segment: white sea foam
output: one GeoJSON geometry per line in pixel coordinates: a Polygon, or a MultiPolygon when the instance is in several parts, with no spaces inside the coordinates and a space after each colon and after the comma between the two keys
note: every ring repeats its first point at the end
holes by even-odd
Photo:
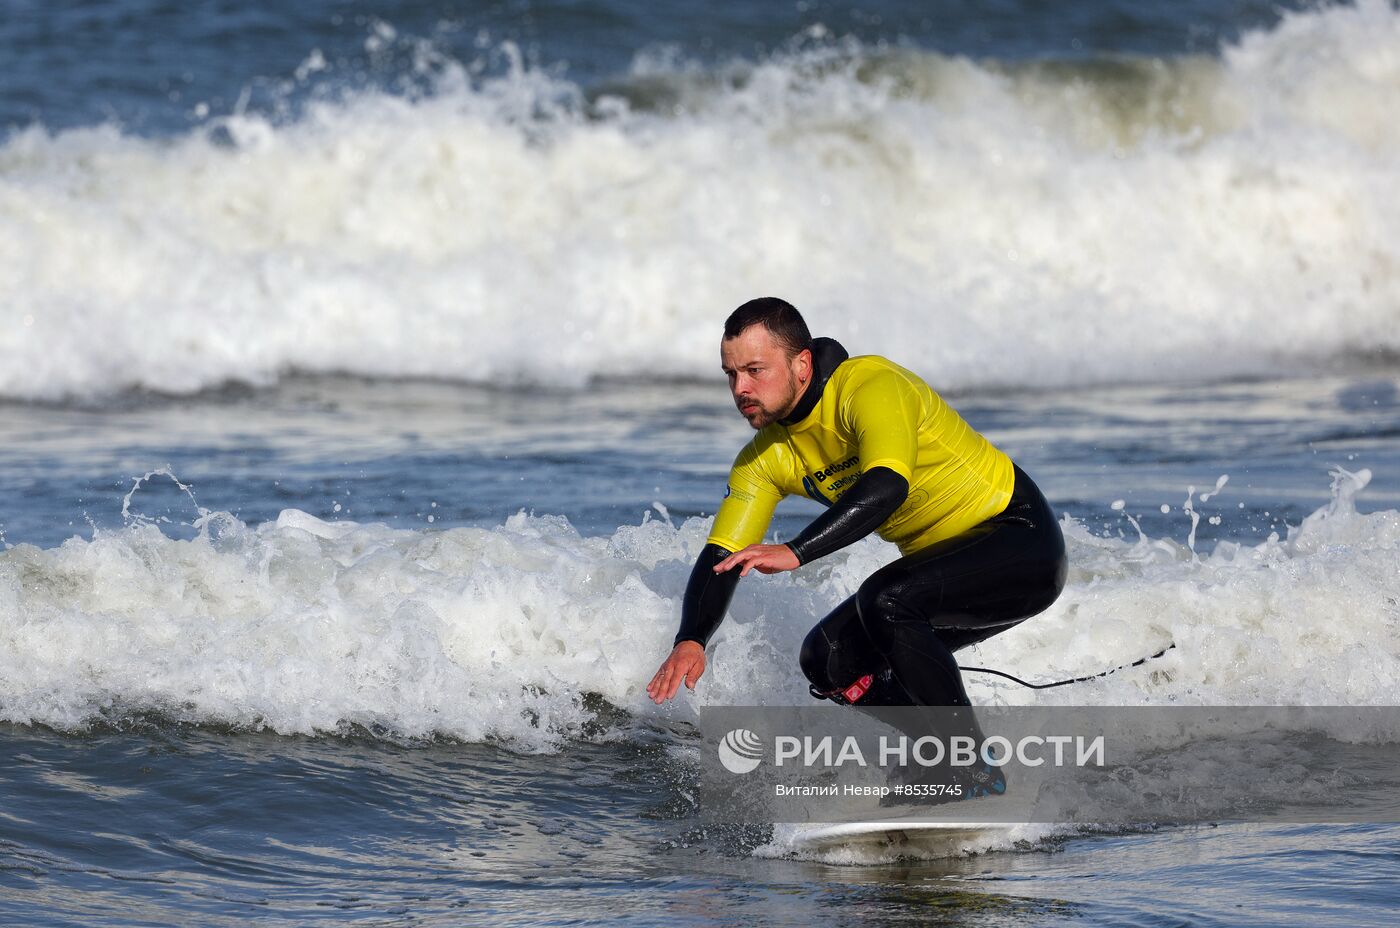
{"type": "Polygon", "coordinates": [[[1358,353],[1400,351],[1400,173],[1400,13],[1381,0],[1287,16],[1273,31],[1250,34],[1217,58],[1009,68],[928,54],[821,46],[706,75],[638,63],[637,80],[670,82],[680,108],[637,107],[617,96],[584,104],[580,87],[524,67],[496,80],[468,78],[468,68],[435,62],[436,92],[412,100],[369,91],[312,106],[290,123],[237,113],[173,140],[144,140],[111,127],[17,133],[0,146],[0,396],[49,398],[139,386],[181,393],[236,379],[261,384],[290,369],[569,385],[599,376],[706,376],[713,370],[717,319],[743,298],[784,294],[855,351],[888,353],[946,387],[1194,377],[1251,372],[1358,353]]]}
{"type": "Polygon", "coordinates": [[[1071,520],[1066,525],[1071,554],[1070,582],[1058,603],[1041,616],[959,655],[960,663],[1004,668],[1012,666],[1034,679],[1062,679],[1114,666],[1175,643],[1177,648],[1144,666],[1074,686],[1039,692],[984,681],[970,690],[975,702],[998,698],[1010,703],[1137,705],[1169,700],[1182,705],[1390,705],[1400,685],[1400,590],[1394,565],[1400,545],[1400,512],[1357,513],[1354,499],[1370,480],[1370,471],[1354,473],[1334,472],[1333,501],[1287,531],[1252,547],[1224,541],[1204,556],[1173,540],[1141,537],[1134,543],[1098,537],[1071,520]]]}
{"type": "MultiPolygon", "coordinates": [[[[525,749],[551,750],[584,733],[595,713],[594,693],[641,718],[693,721],[698,706],[809,703],[795,655],[809,626],[895,553],[893,547],[871,539],[792,574],[744,581],[713,646],[709,667],[697,689],[658,709],[643,688],[670,647],[686,577],[706,533],[707,520],[646,521],[602,537],[581,537],[562,517],[517,515],[495,529],[407,530],[319,519],[292,509],[254,529],[225,513],[207,514],[199,537],[177,541],[146,522],[46,550],[23,544],[0,552],[0,719],[72,729],[150,711],[172,719],[291,733],[335,732],[350,724],[395,737],[441,735],[467,740],[502,739],[525,749]]],[[[1369,475],[1338,473],[1334,500],[1288,534],[1251,546],[1222,543],[1206,556],[1168,539],[1102,539],[1067,521],[1072,570],[1067,588],[1053,608],[959,658],[1035,678],[1091,673],[1176,643],[1168,656],[1105,679],[1038,694],[970,678],[973,699],[1077,704],[1389,704],[1400,685],[1400,623],[1395,568],[1400,542],[1400,512],[1357,513],[1352,500],[1369,475]]]]}

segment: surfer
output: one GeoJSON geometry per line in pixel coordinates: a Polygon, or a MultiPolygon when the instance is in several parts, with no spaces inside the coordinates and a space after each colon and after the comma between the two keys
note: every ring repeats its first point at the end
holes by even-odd
{"type": "Polygon", "coordinates": [[[814,626],[803,643],[799,660],[814,696],[854,706],[971,706],[953,653],[1005,630],[1050,606],[1064,586],[1067,566],[1063,537],[1049,505],[1031,478],[967,423],[919,377],[880,356],[851,357],[833,338],[813,338],[795,306],[768,296],[738,306],[725,323],[720,355],[734,401],[757,435],[737,454],[723,501],[688,581],[673,649],[647,687],[648,695],[659,704],[673,697],[683,683],[692,690],[706,669],[705,647],[721,623],[740,576],[791,570],[852,544],[872,532],[897,545],[902,557],[872,573],[854,594],[814,626]],[[778,500],[798,493],[829,507],[789,543],[761,544],[778,500]]]}

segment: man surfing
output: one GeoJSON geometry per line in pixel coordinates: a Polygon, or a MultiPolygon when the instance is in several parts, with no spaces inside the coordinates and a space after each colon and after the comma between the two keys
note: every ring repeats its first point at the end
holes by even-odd
{"type": "Polygon", "coordinates": [[[734,401],[757,434],[738,454],[730,474],[726,494],[688,582],[673,650],[647,686],[648,695],[659,704],[673,697],[683,682],[692,690],[706,668],[705,647],[724,617],[738,580],[754,570],[767,574],[790,570],[851,544],[873,532],[898,546],[902,557],[876,571],[807,634],[798,659],[814,696],[857,706],[970,706],[953,652],[1010,628],[1051,605],[1064,585],[1067,567],[1063,538],[1050,507],[1033,481],[1003,453],[973,429],[919,377],[880,356],[852,357],[832,338],[814,339],[794,306],[772,296],[746,302],[726,320],[720,355],[734,401]],[[803,494],[829,507],[786,544],[761,544],[778,500],[790,494],[803,494]]]}

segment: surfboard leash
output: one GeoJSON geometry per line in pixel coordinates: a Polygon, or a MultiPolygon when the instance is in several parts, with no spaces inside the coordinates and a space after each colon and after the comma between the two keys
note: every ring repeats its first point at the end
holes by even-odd
{"type": "Polygon", "coordinates": [[[1077,683],[1108,676],[1119,671],[1142,665],[1151,660],[1162,657],[1169,651],[1177,647],[1174,642],[1156,653],[1139,659],[1101,672],[1060,681],[1038,684],[1025,681],[1008,673],[994,669],[968,666],[960,667],[964,671],[997,675],[1031,689],[1044,689],[1077,683]]]}

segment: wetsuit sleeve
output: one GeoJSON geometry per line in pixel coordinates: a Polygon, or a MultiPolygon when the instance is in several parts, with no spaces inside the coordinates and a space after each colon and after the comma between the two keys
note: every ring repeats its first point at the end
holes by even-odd
{"type": "Polygon", "coordinates": [[[862,469],[867,472],[877,467],[887,468],[910,482],[912,478],[918,451],[918,437],[921,415],[920,403],[911,386],[902,378],[890,371],[870,377],[850,391],[840,410],[846,428],[855,436],[862,469]]]}
{"type": "Polygon", "coordinates": [[[730,570],[720,574],[715,574],[714,567],[732,552],[715,544],[706,544],[692,570],[682,602],[680,629],[672,646],[686,640],[697,641],[703,648],[723,620],[740,576],[740,570],[730,570]]]}
{"type": "Polygon", "coordinates": [[[905,478],[886,466],[881,465],[867,470],[836,502],[811,523],[789,544],[800,562],[804,564],[831,553],[856,541],[878,528],[898,509],[908,495],[909,483],[905,478]]]}
{"type": "Polygon", "coordinates": [[[716,574],[713,568],[729,554],[762,540],[782,493],[767,478],[752,446],[748,446],[738,455],[731,471],[724,499],[717,514],[710,534],[691,573],[682,603],[681,626],[672,646],[686,640],[694,640],[705,646],[722,621],[740,577],[739,569],[716,574]]]}
{"type": "Polygon", "coordinates": [[[716,515],[707,543],[719,546],[733,552],[762,541],[775,509],[783,494],[764,474],[760,463],[750,448],[746,447],[737,458],[730,474],[725,496],[716,515]]]}

